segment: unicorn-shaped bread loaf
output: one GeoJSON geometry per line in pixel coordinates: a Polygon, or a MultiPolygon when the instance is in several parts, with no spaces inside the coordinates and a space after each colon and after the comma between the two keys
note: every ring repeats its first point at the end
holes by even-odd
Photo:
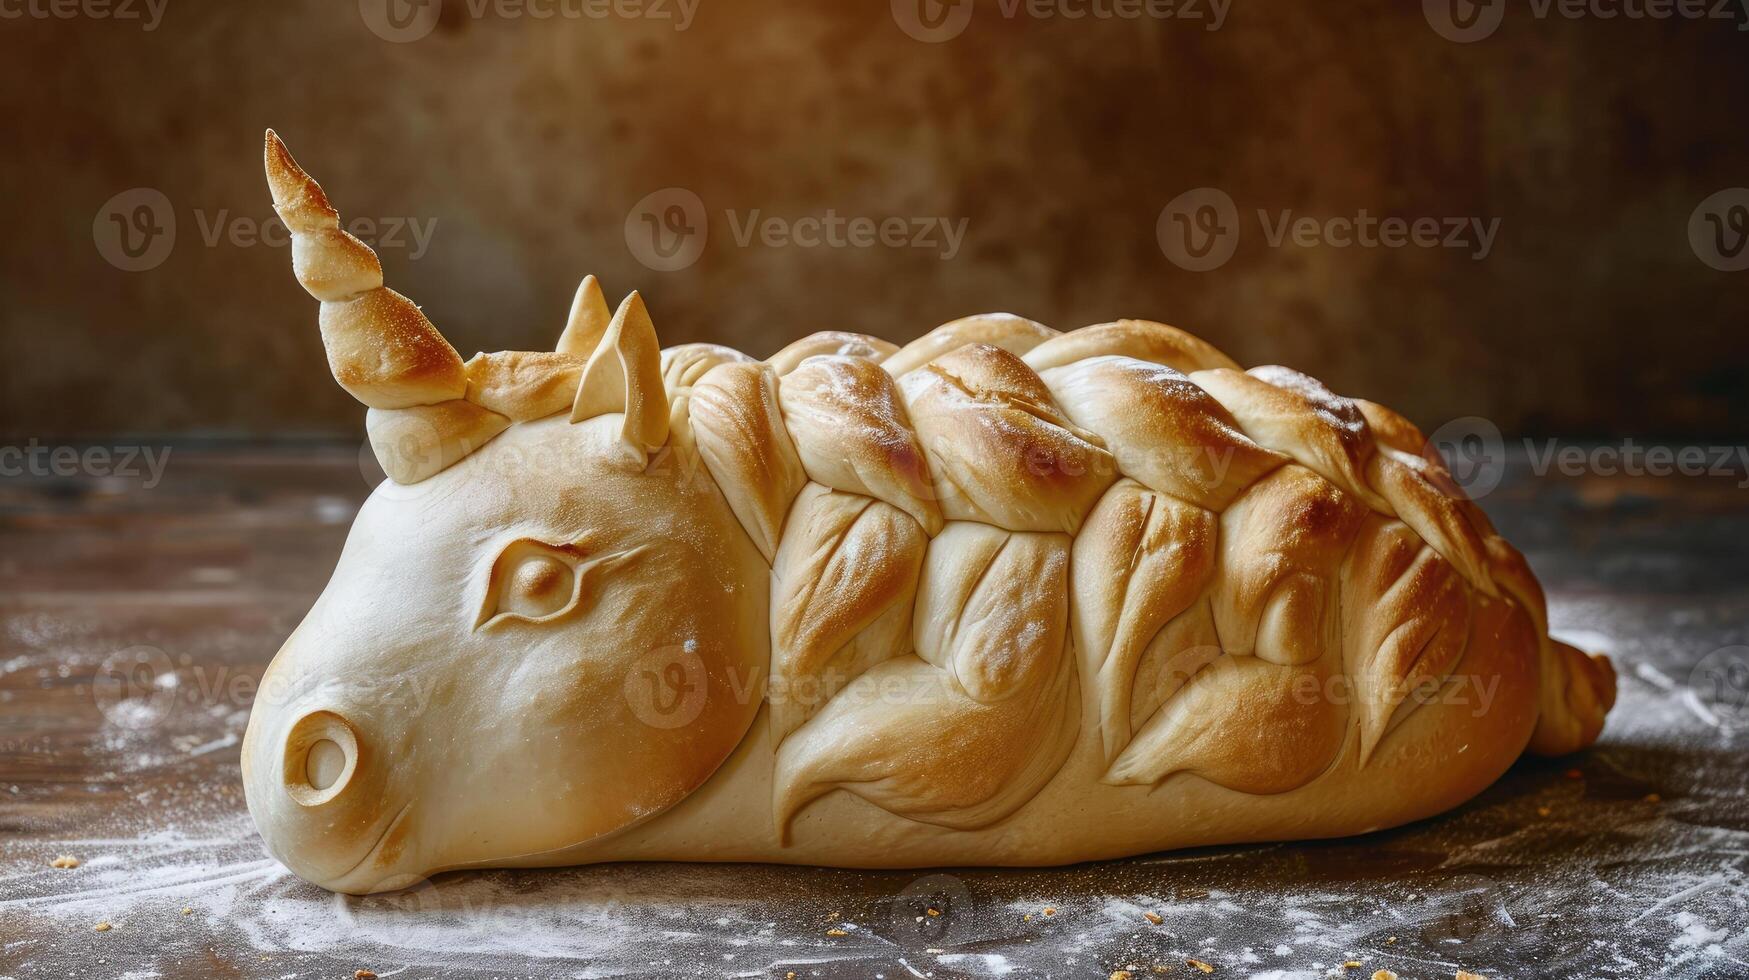
{"type": "Polygon", "coordinates": [[[385,287],[376,254],[343,230],[327,197],[269,131],[264,159],[275,208],[291,231],[296,278],[320,303],[320,327],[335,380],[366,406],[369,440],[389,477],[361,507],[330,584],[266,671],[244,741],[242,767],[250,811],[270,851],[304,879],[339,892],[402,888],[440,870],[640,859],[764,861],[864,867],[1061,864],[1197,845],[1359,834],[1439,813],[1479,793],[1525,750],[1559,755],[1592,743],[1615,696],[1610,664],[1548,637],[1544,596],[1524,559],[1457,488],[1411,422],[1284,367],[1241,368],[1214,347],[1165,324],[1127,319],[1063,333],[1006,313],[957,319],[902,347],[847,332],[812,334],[763,361],[710,343],[662,349],[638,293],[610,311],[594,278],[584,278],[555,351],[458,355],[411,301],[385,287]]]}

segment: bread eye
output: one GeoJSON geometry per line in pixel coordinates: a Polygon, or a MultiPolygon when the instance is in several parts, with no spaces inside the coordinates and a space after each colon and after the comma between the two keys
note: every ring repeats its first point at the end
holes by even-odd
{"type": "Polygon", "coordinates": [[[554,546],[530,539],[518,539],[505,547],[494,563],[485,603],[476,626],[490,625],[506,620],[542,622],[559,617],[570,611],[577,603],[580,554],[574,546],[554,546]]]}
{"type": "Polygon", "coordinates": [[[532,619],[550,615],[563,609],[571,597],[574,572],[568,564],[545,554],[532,554],[518,562],[499,605],[500,612],[510,612],[532,619]]]}

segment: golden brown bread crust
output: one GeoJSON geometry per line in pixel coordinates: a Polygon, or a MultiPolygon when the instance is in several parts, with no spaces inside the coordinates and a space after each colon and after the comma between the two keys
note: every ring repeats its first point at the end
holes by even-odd
{"type": "Polygon", "coordinates": [[[928,538],[913,518],[885,502],[811,483],[795,498],[772,569],[772,682],[770,717],[773,737],[780,740],[811,717],[845,685],[874,665],[910,650],[913,603],[928,538]]]}
{"type": "Polygon", "coordinates": [[[1114,456],[1119,470],[1156,490],[1214,511],[1224,510],[1245,488],[1286,461],[1285,457],[1253,442],[1218,402],[1188,378],[1170,368],[1125,357],[1102,355],[1044,372],[1043,379],[1068,416],[1080,426],[1099,433],[1114,456]]]}
{"type": "Polygon", "coordinates": [[[841,356],[812,356],[782,378],[779,395],[784,424],[793,439],[808,478],[827,487],[880,499],[911,515],[930,534],[940,533],[942,521],[923,451],[912,429],[898,389],[891,376],[871,360],[841,356]]]}
{"type": "Polygon", "coordinates": [[[1611,666],[1548,637],[1546,599],[1525,560],[1462,493],[1411,422],[1284,367],[1240,368],[1215,348],[1165,324],[1128,319],[1064,334],[1006,313],[954,320],[902,348],[856,334],[814,334],[762,362],[715,344],[659,349],[654,326],[635,292],[610,316],[598,283],[585,278],[557,352],[480,354],[464,366],[409,301],[383,288],[374,255],[343,233],[328,199],[269,137],[268,178],[296,239],[299,280],[322,302],[323,334],[336,377],[369,405],[371,443],[396,484],[437,480],[435,494],[379,494],[361,516],[332,589],[276,661],[273,671],[342,680],[359,671],[439,675],[444,718],[472,710],[481,742],[434,772],[388,756],[457,739],[413,739],[414,715],[375,719],[407,736],[392,746],[343,703],[307,723],[260,705],[244,751],[251,806],[276,852],[330,888],[370,891],[395,875],[447,868],[642,858],[797,861],[872,867],[954,863],[1047,864],[1207,843],[1355,833],[1432,814],[1477,793],[1523,751],[1568,753],[1595,740],[1615,695],[1611,666]],[[461,793],[438,812],[365,802],[350,788],[332,808],[279,758],[313,738],[300,723],[351,740],[362,786],[386,801],[404,799],[408,780],[461,793]],[[666,679],[704,699],[674,721],[636,685],[666,679]],[[481,808],[508,796],[537,814],[512,826],[481,808]],[[493,662],[511,682],[477,693],[476,664],[493,662]],[[483,593],[465,575],[490,569],[483,593]],[[450,622],[460,594],[467,627],[450,622]]]}
{"type": "Polygon", "coordinates": [[[808,479],[791,437],[784,427],[778,401],[776,375],[769,366],[753,362],[719,364],[704,375],[691,389],[690,417],[699,452],[754,544],[769,562],[775,558],[784,520],[792,501],[808,479]]]}
{"type": "Polygon", "coordinates": [[[694,343],[662,349],[661,354],[662,374],[665,386],[671,395],[694,384],[718,364],[734,362],[752,363],[755,359],[734,349],[722,345],[707,343],[694,343]]]}
{"type": "Polygon", "coordinates": [[[771,356],[767,361],[780,377],[789,374],[810,357],[823,355],[861,358],[878,364],[898,351],[899,347],[891,342],[864,334],[840,331],[823,331],[798,339],[771,356]]]}
{"type": "Polygon", "coordinates": [[[1154,321],[1126,319],[1107,323],[1087,326],[1046,340],[1025,353],[1023,358],[1032,369],[1038,372],[1103,355],[1120,355],[1167,366],[1187,375],[1199,370],[1221,368],[1238,369],[1239,365],[1208,343],[1182,330],[1154,321]]]}
{"type": "Polygon", "coordinates": [[[461,398],[467,385],[460,357],[410,300],[383,287],[381,266],[370,248],[340,228],[338,215],[319,186],[296,163],[271,129],[266,138],[265,163],[275,207],[293,238],[294,270],[305,289],[321,302],[321,325],[332,371],[342,387],[370,408],[393,409],[461,398]]]}
{"type": "Polygon", "coordinates": [[[988,344],[1018,356],[1059,335],[1057,331],[1031,320],[1006,313],[976,315],[955,320],[940,326],[911,342],[881,361],[882,367],[896,377],[901,377],[944,355],[971,344],[988,344]]]}
{"type": "Polygon", "coordinates": [[[560,352],[536,352],[507,351],[492,353],[478,353],[466,363],[467,400],[518,422],[533,421],[564,410],[572,405],[585,363],[584,358],[560,352]]]}

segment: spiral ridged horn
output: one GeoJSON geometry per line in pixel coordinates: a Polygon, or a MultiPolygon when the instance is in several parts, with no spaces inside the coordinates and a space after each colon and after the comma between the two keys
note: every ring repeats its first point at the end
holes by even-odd
{"type": "Polygon", "coordinates": [[[423,481],[479,448],[509,425],[510,418],[466,400],[469,379],[461,357],[409,299],[384,287],[381,264],[371,248],[341,228],[338,214],[319,185],[296,162],[271,128],[265,135],[264,165],[275,208],[292,236],[294,272],[301,285],[320,302],[320,327],[331,370],[339,385],[368,407],[366,426],[373,449],[386,474],[399,484],[423,481]]]}
{"type": "Polygon", "coordinates": [[[307,292],[321,302],[320,325],[331,369],[340,386],[370,408],[391,409],[434,404],[463,397],[467,386],[462,359],[410,299],[384,287],[382,267],[372,249],[340,227],[339,216],[320,186],[298,165],[277,135],[270,129],[266,132],[265,167],[275,209],[291,233],[295,274],[307,292]]]}

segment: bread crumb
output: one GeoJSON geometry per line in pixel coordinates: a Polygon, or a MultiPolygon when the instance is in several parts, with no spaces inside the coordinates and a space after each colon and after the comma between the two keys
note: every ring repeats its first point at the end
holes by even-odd
{"type": "Polygon", "coordinates": [[[59,855],[50,862],[51,867],[59,869],[71,869],[78,868],[82,862],[78,857],[71,855],[59,855]]]}
{"type": "Polygon", "coordinates": [[[1661,803],[1661,796],[1657,793],[1649,793],[1644,798],[1644,802],[1654,804],[1661,803]]]}
{"type": "Polygon", "coordinates": [[[1399,980],[1398,974],[1392,971],[1380,969],[1374,972],[1372,976],[1371,980],[1399,980]]]}
{"type": "Polygon", "coordinates": [[[377,980],[377,975],[372,971],[364,969],[357,969],[354,974],[355,980],[377,980]]]}
{"type": "Polygon", "coordinates": [[[796,980],[796,973],[793,971],[788,971],[785,975],[785,980],[796,980]]]}
{"type": "Polygon", "coordinates": [[[1023,915],[1023,921],[1032,921],[1033,917],[1031,913],[1027,913],[1023,915]]]}
{"type": "Polygon", "coordinates": [[[826,935],[830,936],[839,937],[846,936],[848,933],[844,930],[840,928],[834,928],[826,930],[826,935]]]}
{"type": "Polygon", "coordinates": [[[106,932],[112,930],[112,925],[107,921],[101,921],[92,927],[93,931],[98,932],[106,932]]]}
{"type": "Polygon", "coordinates": [[[1144,911],[1143,916],[1150,924],[1159,925],[1163,923],[1163,918],[1158,913],[1151,911],[1144,911]]]}
{"type": "Polygon", "coordinates": [[[1132,980],[1132,973],[1127,970],[1118,970],[1111,973],[1109,980],[1132,980]]]}
{"type": "Polygon", "coordinates": [[[1347,960],[1342,965],[1342,969],[1346,970],[1357,969],[1362,966],[1361,962],[1357,960],[1347,960]]]}
{"type": "Polygon", "coordinates": [[[1485,980],[1487,979],[1477,974],[1474,974],[1460,968],[1455,975],[1455,980],[1485,980]]]}
{"type": "Polygon", "coordinates": [[[941,912],[935,908],[931,907],[926,909],[926,915],[933,917],[937,917],[941,915],[941,912]]]}
{"type": "Polygon", "coordinates": [[[1549,817],[1552,812],[1551,808],[1544,806],[1539,806],[1536,811],[1539,817],[1549,817]]]}
{"type": "Polygon", "coordinates": [[[1045,906],[1042,911],[1045,916],[1054,916],[1057,910],[1052,906],[1045,906]]]}
{"type": "Polygon", "coordinates": [[[1191,959],[1186,959],[1186,965],[1198,970],[1203,973],[1210,974],[1215,971],[1215,967],[1208,963],[1199,960],[1191,959]]]}
{"type": "Polygon", "coordinates": [[[1385,941],[1385,945],[1394,945],[1398,941],[1398,937],[1394,936],[1389,936],[1385,941]]]}
{"type": "Polygon", "coordinates": [[[193,911],[192,907],[185,907],[181,909],[181,915],[191,915],[193,911]]]}

